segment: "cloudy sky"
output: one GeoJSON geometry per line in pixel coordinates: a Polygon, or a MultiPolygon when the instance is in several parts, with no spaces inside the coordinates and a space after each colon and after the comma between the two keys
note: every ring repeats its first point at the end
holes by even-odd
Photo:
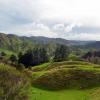
{"type": "Polygon", "coordinates": [[[11,33],[19,35],[32,36],[41,36],[52,37],[56,38],[56,37],[68,39],[73,40],[100,40],[100,0],[0,0],[0,32],[11,33]]]}

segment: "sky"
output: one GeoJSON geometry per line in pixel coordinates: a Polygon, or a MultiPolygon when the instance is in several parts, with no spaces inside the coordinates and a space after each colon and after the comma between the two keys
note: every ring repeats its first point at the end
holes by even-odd
{"type": "Polygon", "coordinates": [[[2,32],[8,34],[16,34],[20,36],[43,36],[53,38],[64,38],[70,40],[95,40],[100,41],[100,0],[0,0],[0,32],[2,32]]]}

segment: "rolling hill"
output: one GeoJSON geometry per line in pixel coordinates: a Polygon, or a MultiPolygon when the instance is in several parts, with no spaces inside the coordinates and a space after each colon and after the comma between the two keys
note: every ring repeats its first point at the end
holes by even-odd
{"type": "Polygon", "coordinates": [[[66,61],[62,62],[58,62],[45,64],[37,66],[34,66],[31,71],[32,71],[32,75],[33,83],[30,93],[30,100],[36,99],[37,100],[56,100],[67,100],[65,99],[72,100],[100,100],[100,65],[98,65],[86,62],[80,61],[66,61]]]}

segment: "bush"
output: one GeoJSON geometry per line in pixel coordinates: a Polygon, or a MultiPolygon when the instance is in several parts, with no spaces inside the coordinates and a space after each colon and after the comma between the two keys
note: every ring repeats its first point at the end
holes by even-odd
{"type": "Polygon", "coordinates": [[[16,70],[16,69],[3,64],[0,64],[0,100],[28,100],[28,96],[29,84],[27,76],[26,78],[25,75],[16,70]]]}
{"type": "Polygon", "coordinates": [[[0,54],[2,57],[8,55],[4,52],[1,52],[0,54]]]}
{"type": "Polygon", "coordinates": [[[11,55],[9,59],[9,60],[13,62],[17,62],[17,57],[15,55],[11,55]]]}

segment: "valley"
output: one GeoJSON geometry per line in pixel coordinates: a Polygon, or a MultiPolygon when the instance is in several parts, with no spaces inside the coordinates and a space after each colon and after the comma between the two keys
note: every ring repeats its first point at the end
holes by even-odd
{"type": "Polygon", "coordinates": [[[0,33],[0,91],[0,100],[5,100],[3,99],[10,100],[100,100],[100,95],[99,97],[100,91],[100,61],[99,42],[93,41],[80,41],[71,41],[58,38],[58,39],[49,38],[43,37],[21,37],[13,35],[7,35],[2,33],[1,35],[0,33]]]}

